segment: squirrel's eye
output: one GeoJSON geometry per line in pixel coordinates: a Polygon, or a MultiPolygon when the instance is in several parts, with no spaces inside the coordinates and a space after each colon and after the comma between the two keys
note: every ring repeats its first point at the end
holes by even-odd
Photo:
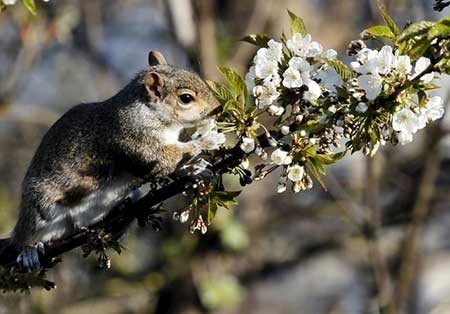
{"type": "Polygon", "coordinates": [[[194,101],[194,96],[188,93],[183,93],[185,94],[182,94],[178,96],[181,103],[185,105],[187,105],[194,101]]]}

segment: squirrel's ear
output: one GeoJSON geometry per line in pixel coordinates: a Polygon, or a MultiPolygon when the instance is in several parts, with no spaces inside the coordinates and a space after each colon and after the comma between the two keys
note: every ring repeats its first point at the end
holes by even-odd
{"type": "Polygon", "coordinates": [[[155,72],[147,72],[144,79],[144,84],[146,89],[148,93],[151,98],[156,98],[161,99],[162,95],[162,91],[164,86],[164,81],[163,77],[159,74],[155,72]]]}
{"type": "Polygon", "coordinates": [[[161,52],[154,50],[155,51],[150,51],[148,57],[148,61],[150,66],[159,65],[166,65],[168,64],[161,52]]]}

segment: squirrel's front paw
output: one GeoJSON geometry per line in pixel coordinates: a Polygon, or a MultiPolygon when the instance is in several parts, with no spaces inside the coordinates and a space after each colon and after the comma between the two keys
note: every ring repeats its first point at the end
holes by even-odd
{"type": "Polygon", "coordinates": [[[180,171],[183,175],[191,177],[196,181],[200,181],[211,182],[214,180],[214,174],[211,168],[212,164],[202,158],[198,157],[199,158],[195,158],[188,163],[181,167],[180,171]]]}
{"type": "Polygon", "coordinates": [[[43,255],[45,252],[44,245],[41,241],[36,244],[28,247],[21,251],[17,257],[16,261],[19,266],[20,270],[30,272],[41,268],[39,257],[39,253],[43,255]]]}

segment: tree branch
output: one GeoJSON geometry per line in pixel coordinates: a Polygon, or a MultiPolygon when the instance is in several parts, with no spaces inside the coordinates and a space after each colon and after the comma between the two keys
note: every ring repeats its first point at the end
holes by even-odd
{"type": "MultiPolygon", "coordinates": [[[[182,177],[161,188],[151,191],[134,203],[123,203],[111,211],[109,215],[101,221],[89,227],[90,230],[103,230],[108,233],[112,234],[113,238],[118,238],[124,231],[134,220],[144,216],[152,214],[154,206],[179,194],[185,190],[185,186],[193,180],[189,177],[182,177]]],[[[87,230],[82,230],[64,239],[52,241],[48,243],[44,243],[45,249],[45,253],[40,257],[42,265],[47,266],[53,265],[52,260],[64,253],[88,243],[89,238],[87,230]]],[[[213,165],[212,169],[215,174],[221,174],[233,168],[237,165],[244,154],[238,146],[231,149],[225,150],[220,152],[223,157],[213,165]]],[[[10,250],[0,255],[0,265],[6,268],[17,266],[16,259],[19,252],[10,250]]],[[[261,142],[267,144],[264,135],[260,137],[261,142]]]]}

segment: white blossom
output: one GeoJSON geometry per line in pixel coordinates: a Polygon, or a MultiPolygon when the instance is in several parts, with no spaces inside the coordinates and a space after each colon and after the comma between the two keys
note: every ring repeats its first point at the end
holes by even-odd
{"type": "MultiPolygon", "coordinates": [[[[427,69],[431,64],[431,62],[429,58],[424,57],[420,57],[416,62],[414,69],[414,73],[413,78],[417,77],[419,75],[427,69]]],[[[424,83],[428,83],[432,81],[434,78],[435,73],[431,72],[424,75],[420,78],[424,83]]]]}
{"type": "Polygon", "coordinates": [[[255,73],[256,77],[263,79],[277,74],[278,69],[278,65],[276,61],[270,61],[266,60],[262,59],[264,60],[259,60],[255,62],[255,73]]]}
{"type": "Polygon", "coordinates": [[[225,135],[217,131],[217,124],[214,119],[210,119],[204,121],[200,123],[196,131],[192,134],[191,139],[199,141],[202,149],[207,150],[213,150],[218,149],[221,145],[225,143],[226,139],[225,135]]]}
{"type": "Polygon", "coordinates": [[[259,109],[262,109],[272,104],[280,95],[281,94],[277,91],[275,86],[271,84],[267,84],[269,85],[259,85],[253,88],[253,94],[255,98],[256,104],[257,104],[259,109]]]}
{"type": "Polygon", "coordinates": [[[435,96],[430,98],[430,99],[426,104],[421,110],[425,116],[428,122],[429,121],[434,121],[441,118],[444,114],[444,107],[443,105],[444,103],[441,97],[437,96],[435,96]]]}
{"type": "Polygon", "coordinates": [[[300,72],[303,73],[309,73],[312,69],[310,63],[303,58],[299,57],[294,57],[290,59],[288,63],[289,67],[292,67],[296,69],[300,72]]]}
{"type": "Polygon", "coordinates": [[[275,61],[280,62],[282,57],[283,51],[282,53],[283,46],[282,44],[272,39],[268,41],[268,51],[267,53],[270,59],[275,61]]]}
{"type": "Polygon", "coordinates": [[[244,137],[242,138],[242,142],[240,145],[240,149],[246,153],[251,153],[255,148],[255,143],[253,138],[249,137],[244,137]]]}
{"type": "Polygon", "coordinates": [[[217,129],[217,122],[213,119],[208,119],[201,121],[197,127],[196,131],[192,134],[191,138],[194,140],[195,140],[208,133],[217,129]]]}
{"type": "Polygon", "coordinates": [[[280,106],[274,105],[270,105],[268,109],[269,114],[276,116],[281,116],[284,112],[284,108],[280,106]]]}
{"type": "Polygon", "coordinates": [[[303,166],[295,165],[294,165],[288,168],[288,179],[294,182],[298,182],[298,181],[302,180],[305,173],[304,168],[303,166]]]}
{"type": "Polygon", "coordinates": [[[2,0],[2,2],[6,5],[14,5],[16,2],[16,0],[2,0]]]}
{"type": "Polygon", "coordinates": [[[396,55],[395,63],[394,65],[397,71],[401,74],[402,74],[406,75],[411,73],[412,69],[411,61],[410,60],[409,56],[405,55],[398,55],[397,57],[396,55]]]}
{"type": "Polygon", "coordinates": [[[395,57],[393,53],[392,47],[387,45],[382,47],[382,49],[378,52],[377,57],[377,62],[376,71],[380,74],[388,74],[391,70],[393,68],[394,64],[395,57]]]}
{"type": "Polygon", "coordinates": [[[357,61],[351,63],[352,68],[357,72],[361,74],[376,73],[377,73],[378,59],[378,51],[376,50],[372,50],[368,48],[365,48],[360,51],[359,52],[357,56],[357,61]]]}
{"type": "Polygon", "coordinates": [[[330,59],[336,59],[338,54],[337,54],[336,50],[332,49],[329,49],[324,52],[323,51],[322,57],[330,59]]]}
{"type": "Polygon", "coordinates": [[[306,82],[308,89],[309,90],[304,93],[304,99],[310,101],[318,99],[321,96],[322,92],[320,85],[315,81],[310,79],[306,82]]]}
{"type": "Polygon", "coordinates": [[[282,126],[281,129],[280,128],[282,134],[284,135],[288,135],[290,132],[290,127],[288,126],[282,126]]]}
{"type": "Polygon", "coordinates": [[[368,108],[367,104],[363,102],[362,102],[358,103],[358,104],[355,109],[357,112],[362,113],[366,112],[368,108]]]}
{"type": "Polygon", "coordinates": [[[408,143],[412,142],[413,138],[413,137],[412,133],[404,132],[399,132],[397,135],[398,140],[401,145],[404,145],[408,143]]]}
{"type": "Polygon", "coordinates": [[[286,44],[289,50],[290,50],[298,56],[303,57],[313,57],[317,56],[321,54],[323,49],[321,45],[317,42],[312,41],[310,33],[303,37],[300,33],[295,33],[292,38],[288,40],[286,44]]]}
{"type": "Polygon", "coordinates": [[[287,165],[291,163],[292,161],[292,157],[288,155],[289,153],[289,152],[281,150],[282,149],[277,149],[272,152],[271,157],[272,162],[279,166],[283,165],[287,165]]]}
{"type": "Polygon", "coordinates": [[[399,111],[395,112],[393,116],[392,128],[400,134],[396,134],[400,142],[403,145],[412,141],[412,135],[417,132],[417,130],[421,128],[421,122],[419,118],[412,110],[408,108],[404,108],[399,111]]]}
{"type": "Polygon", "coordinates": [[[289,88],[297,88],[302,86],[303,85],[303,81],[301,77],[301,75],[299,71],[293,67],[288,67],[288,68],[283,74],[284,79],[283,79],[282,83],[284,87],[289,88]]]}
{"type": "Polygon", "coordinates": [[[376,73],[375,74],[371,74],[361,75],[358,79],[357,78],[359,87],[363,89],[366,93],[366,98],[369,100],[373,100],[377,98],[380,93],[382,89],[382,79],[380,75],[376,73]]]}
{"type": "Polygon", "coordinates": [[[251,66],[245,76],[245,80],[248,91],[251,92],[255,86],[255,81],[256,75],[255,70],[255,66],[251,66]]]}
{"type": "Polygon", "coordinates": [[[226,139],[225,135],[222,133],[217,132],[219,131],[212,131],[201,137],[202,148],[208,150],[214,150],[219,149],[221,145],[225,143],[226,139]]]}
{"type": "Polygon", "coordinates": [[[278,64],[281,60],[282,56],[282,44],[277,42],[271,39],[268,43],[268,48],[260,48],[257,53],[254,59],[255,69],[255,76],[262,79],[265,79],[270,76],[277,75],[278,71],[278,64]]]}

